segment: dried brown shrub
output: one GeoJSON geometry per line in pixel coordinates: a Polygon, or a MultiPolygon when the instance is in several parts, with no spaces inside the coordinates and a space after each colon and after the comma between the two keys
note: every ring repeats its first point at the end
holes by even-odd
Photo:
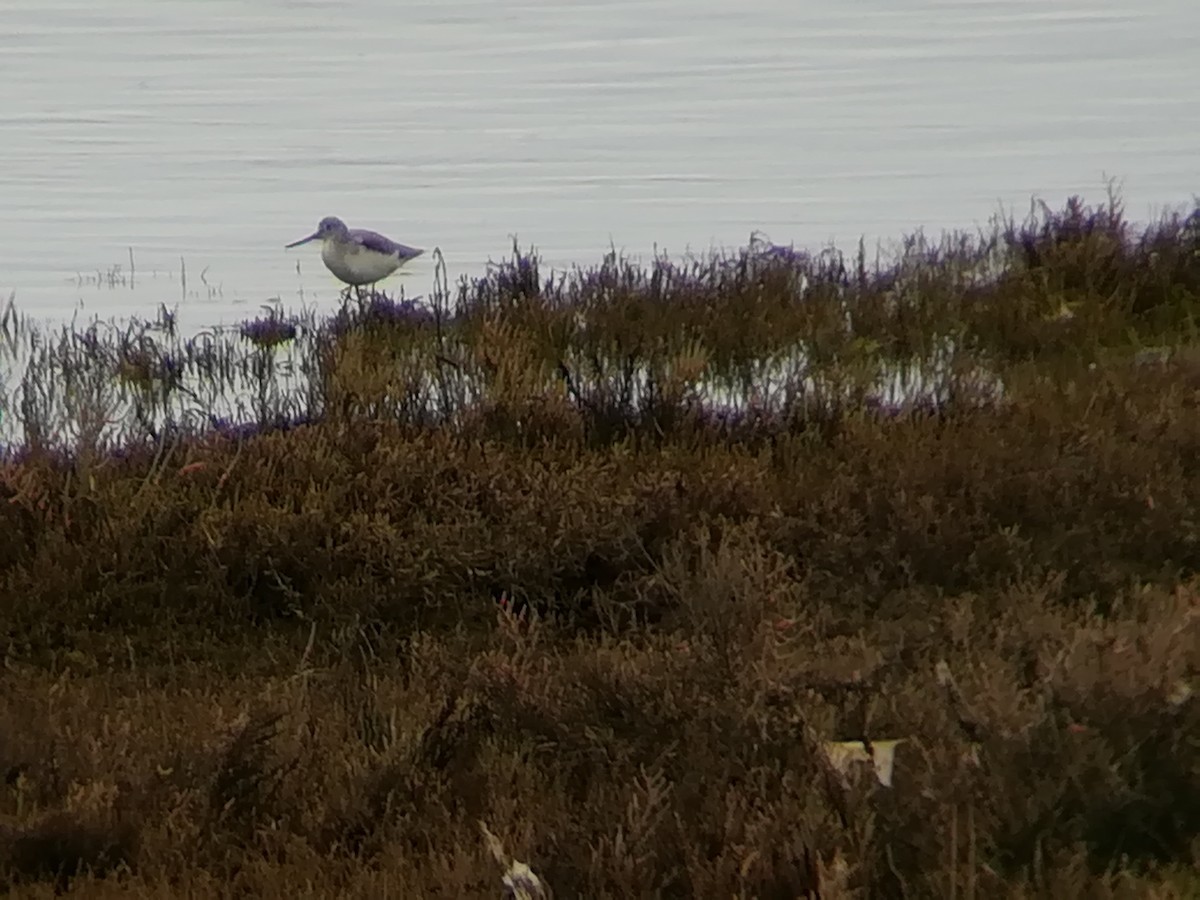
{"type": "Polygon", "coordinates": [[[639,272],[613,257],[597,270],[550,281],[523,255],[463,290],[457,318],[413,323],[376,300],[367,324],[343,321],[322,346],[321,416],[287,429],[171,435],[103,457],[29,445],[0,469],[0,775],[0,876],[14,897],[55,889],[104,896],[486,896],[508,881],[558,896],[933,897],[1194,897],[1200,833],[1199,542],[1200,385],[1182,321],[1197,298],[1194,216],[1134,235],[1116,210],[1072,206],[977,244],[911,242],[895,265],[771,253],[639,272]],[[924,387],[902,403],[870,393],[902,363],[924,387]]]}

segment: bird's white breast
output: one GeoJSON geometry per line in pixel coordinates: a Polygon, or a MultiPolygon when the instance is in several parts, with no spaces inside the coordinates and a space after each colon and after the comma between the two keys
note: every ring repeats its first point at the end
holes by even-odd
{"type": "Polygon", "coordinates": [[[392,274],[399,267],[400,262],[397,256],[378,253],[355,243],[343,243],[327,239],[322,247],[322,259],[329,271],[342,281],[351,285],[362,285],[373,284],[392,274]]]}

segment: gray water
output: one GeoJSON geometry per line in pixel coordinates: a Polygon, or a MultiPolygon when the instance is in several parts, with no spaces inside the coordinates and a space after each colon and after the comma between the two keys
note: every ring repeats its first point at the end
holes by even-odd
{"type": "MultiPolygon", "coordinates": [[[[152,315],[158,304],[178,305],[182,327],[235,322],[275,297],[291,308],[333,306],[338,286],[321,265],[316,245],[284,251],[328,213],[444,254],[452,280],[506,254],[514,234],[555,266],[596,262],[612,245],[634,256],[742,246],[756,228],[778,243],[809,247],[893,239],[915,229],[972,228],[1002,209],[1024,215],[1033,194],[1056,206],[1072,192],[1099,201],[1114,177],[1133,218],[1144,220],[1190,199],[1200,183],[1200,103],[1195,56],[1200,10],[1193,0],[868,0],[821,4],[787,0],[580,0],[299,2],[292,0],[6,0],[0,13],[0,300],[14,292],[19,310],[42,317],[152,315]]],[[[431,253],[386,285],[420,296],[433,284],[431,253]]]]}

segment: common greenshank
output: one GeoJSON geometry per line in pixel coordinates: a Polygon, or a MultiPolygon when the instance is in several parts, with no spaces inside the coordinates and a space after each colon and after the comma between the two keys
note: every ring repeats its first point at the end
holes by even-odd
{"type": "Polygon", "coordinates": [[[316,240],[323,241],[321,257],[328,270],[348,286],[357,287],[374,284],[390,275],[403,265],[423,254],[425,250],[398,243],[374,231],[349,228],[340,218],[329,216],[322,219],[313,234],[284,246],[289,249],[316,240]]]}

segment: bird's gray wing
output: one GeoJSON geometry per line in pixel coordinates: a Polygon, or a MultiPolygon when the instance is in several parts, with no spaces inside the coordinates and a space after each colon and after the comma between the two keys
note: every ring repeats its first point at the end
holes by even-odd
{"type": "Polygon", "coordinates": [[[367,249],[384,254],[398,254],[401,259],[410,259],[423,254],[423,250],[395,242],[383,235],[376,232],[364,229],[354,229],[350,233],[356,242],[367,249]]]}

